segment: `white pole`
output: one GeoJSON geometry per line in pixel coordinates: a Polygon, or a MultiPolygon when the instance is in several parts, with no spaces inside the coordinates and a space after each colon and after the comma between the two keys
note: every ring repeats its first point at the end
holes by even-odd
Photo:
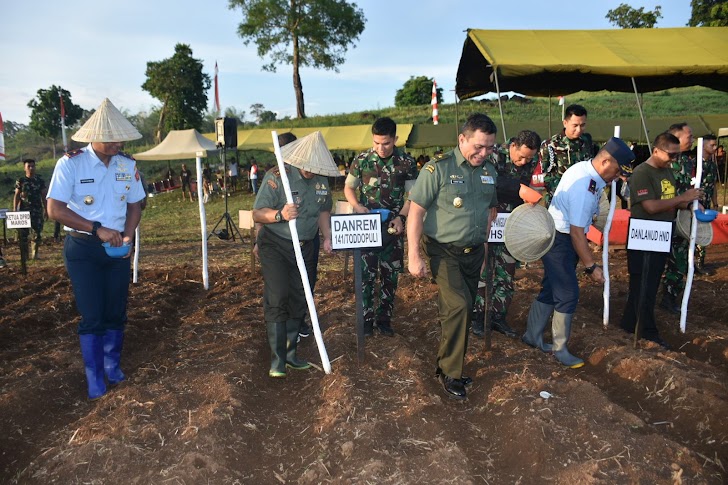
{"type": "MultiPolygon", "coordinates": [[[[605,281],[603,292],[603,326],[607,327],[609,322],[610,306],[610,280],[608,263],[609,235],[616,207],[617,193],[616,180],[611,182],[610,196],[611,194],[610,206],[603,233],[602,261],[603,265],[603,273],[605,281]]],[[[614,126],[614,136],[619,138],[621,133],[621,126],[614,126]]]]}
{"type": "Polygon", "coordinates": [[[134,255],[133,264],[133,283],[138,283],[138,270],[140,246],[140,228],[141,227],[137,226],[135,233],[134,255]]]}
{"type": "MultiPolygon", "coordinates": [[[[686,280],[686,285],[683,294],[681,308],[680,329],[683,334],[686,332],[686,326],[687,310],[694,274],[694,257],[695,243],[697,231],[697,220],[695,212],[699,207],[699,201],[695,199],[692,203],[691,216],[692,221],[690,235],[688,254],[688,268],[686,280]]],[[[696,173],[693,186],[700,189],[702,176],[703,142],[703,138],[698,139],[696,173]]]]}
{"type": "Polygon", "coordinates": [[[508,140],[505,125],[504,117],[502,107],[501,97],[498,78],[497,72],[497,68],[493,65],[493,71],[497,92],[498,100],[499,112],[501,119],[502,129],[503,131],[504,143],[507,143],[508,140]]]}
{"type": "MultiPolygon", "coordinates": [[[[303,286],[316,341],[323,367],[326,374],[331,374],[331,366],[323,340],[320,328],[312,292],[310,287],[307,273],[301,250],[297,228],[295,219],[288,221],[298,268],[303,286]]],[[[278,136],[276,131],[271,131],[272,135],[275,153],[286,198],[288,204],[293,204],[293,199],[280,148],[278,141],[278,136]]]]}
{"type": "Polygon", "coordinates": [[[206,217],[206,213],[203,200],[202,162],[201,159],[203,152],[196,152],[196,172],[197,184],[198,202],[200,215],[202,254],[202,271],[203,285],[204,289],[209,290],[208,262],[207,243],[206,217]]]}
{"type": "Polygon", "coordinates": [[[636,98],[638,110],[640,115],[642,125],[645,135],[650,154],[652,152],[652,148],[643,112],[642,107],[640,100],[639,95],[634,77],[631,78],[636,98]]]}

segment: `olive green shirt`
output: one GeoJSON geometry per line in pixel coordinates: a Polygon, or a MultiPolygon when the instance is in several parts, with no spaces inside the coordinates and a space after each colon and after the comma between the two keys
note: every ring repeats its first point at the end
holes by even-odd
{"type": "MultiPolygon", "coordinates": [[[[310,179],[303,177],[297,168],[286,165],[286,172],[291,190],[293,201],[298,207],[298,216],[296,220],[296,226],[300,240],[311,240],[319,234],[318,220],[321,212],[330,212],[332,207],[332,199],[327,178],[317,175],[310,179]]],[[[286,197],[279,170],[278,168],[267,171],[258,191],[254,204],[254,209],[270,208],[278,210],[283,208],[286,203],[286,197]]],[[[285,220],[279,223],[265,224],[266,229],[271,231],[278,236],[290,240],[292,239],[289,225],[285,220]]]]}
{"type": "Polygon", "coordinates": [[[630,209],[632,218],[660,221],[671,221],[675,219],[676,214],[676,210],[674,209],[653,214],[648,213],[643,207],[642,202],[646,200],[663,200],[675,198],[677,191],[677,185],[671,168],[656,168],[644,162],[635,168],[628,181],[630,191],[631,207],[630,209]]]}
{"type": "Polygon", "coordinates": [[[472,167],[457,148],[438,159],[431,161],[424,165],[409,196],[409,200],[426,209],[423,230],[423,234],[445,244],[453,244],[457,246],[471,246],[483,243],[487,240],[489,208],[497,206],[496,186],[497,172],[490,158],[478,167],[472,167]]]}

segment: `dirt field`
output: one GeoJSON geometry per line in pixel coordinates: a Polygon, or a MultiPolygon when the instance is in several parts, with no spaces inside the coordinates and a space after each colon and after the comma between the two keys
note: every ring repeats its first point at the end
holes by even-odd
{"type": "MultiPolygon", "coordinates": [[[[434,285],[405,275],[400,280],[393,338],[375,336],[367,342],[365,363],[356,361],[355,302],[351,273],[344,279],[342,255],[326,256],[317,292],[317,306],[334,372],[290,371],[287,380],[268,379],[269,354],[262,317],[262,279],[250,271],[247,246],[211,239],[210,291],[202,289],[197,242],[184,247],[143,248],[140,283],[132,286],[126,344],[122,364],[129,380],[98,401],[88,403],[75,324],[77,317],[67,276],[59,261],[60,244],[42,248],[43,260],[30,266],[28,277],[20,277],[17,247],[5,248],[11,267],[1,270],[0,317],[0,483],[195,483],[521,483],[617,483],[716,484],[728,482],[728,346],[728,246],[708,249],[716,275],[695,279],[686,335],[679,333],[678,317],[659,311],[663,336],[677,351],[666,351],[648,342],[634,349],[630,337],[617,328],[626,296],[625,252],[615,252],[612,261],[613,289],[611,326],[602,329],[601,289],[584,281],[570,348],[588,362],[581,370],[567,370],[548,355],[494,333],[492,350],[485,352],[483,340],[471,339],[465,372],[476,380],[465,403],[447,399],[433,373],[439,334],[434,285]],[[541,390],[553,394],[549,400],[538,397],[541,390]]],[[[518,272],[518,291],[508,320],[521,333],[529,306],[539,286],[541,268],[538,263],[518,272]]],[[[300,355],[321,365],[313,337],[301,341],[300,355]]]]}

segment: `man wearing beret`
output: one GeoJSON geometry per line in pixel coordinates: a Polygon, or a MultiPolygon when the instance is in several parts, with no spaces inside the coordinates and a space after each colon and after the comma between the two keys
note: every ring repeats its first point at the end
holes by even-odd
{"type": "Polygon", "coordinates": [[[605,186],[622,174],[626,175],[631,172],[631,163],[635,156],[628,146],[620,139],[612,137],[592,160],[576,163],[565,172],[556,189],[548,210],[554,220],[556,231],[553,247],[543,256],[544,272],[541,291],[532,305],[529,313],[526,332],[521,339],[527,344],[545,351],[551,351],[560,363],[570,368],[578,368],[584,365],[583,360],[571,354],[567,348],[573,316],[579,299],[579,287],[575,269],[579,260],[584,266],[584,271],[597,284],[605,282],[601,267],[596,263],[588,245],[586,235],[594,215],[598,213],[599,201],[605,186]],[[552,314],[552,331],[553,345],[543,343],[543,332],[552,314]]]}

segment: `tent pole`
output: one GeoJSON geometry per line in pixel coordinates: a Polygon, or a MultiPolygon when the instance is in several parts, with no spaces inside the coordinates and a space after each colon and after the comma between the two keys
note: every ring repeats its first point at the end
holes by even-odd
{"type": "Polygon", "coordinates": [[[634,77],[631,77],[632,82],[634,90],[636,97],[637,104],[640,115],[642,125],[646,138],[646,142],[648,146],[650,153],[652,152],[651,142],[650,141],[648,132],[643,112],[641,103],[637,89],[636,83],[634,77]]]}
{"type": "Polygon", "coordinates": [[[551,135],[552,131],[551,121],[552,113],[552,101],[551,92],[549,88],[548,105],[548,130],[549,136],[551,135]]]}
{"type": "Polygon", "coordinates": [[[457,93],[455,93],[455,109],[456,121],[455,125],[456,133],[456,139],[457,141],[457,136],[459,133],[459,99],[457,95],[457,93]]]}
{"type": "Polygon", "coordinates": [[[504,143],[507,143],[508,140],[505,125],[504,117],[502,108],[501,97],[498,78],[497,69],[494,65],[493,70],[498,98],[498,103],[501,120],[504,139],[504,143]]]}

